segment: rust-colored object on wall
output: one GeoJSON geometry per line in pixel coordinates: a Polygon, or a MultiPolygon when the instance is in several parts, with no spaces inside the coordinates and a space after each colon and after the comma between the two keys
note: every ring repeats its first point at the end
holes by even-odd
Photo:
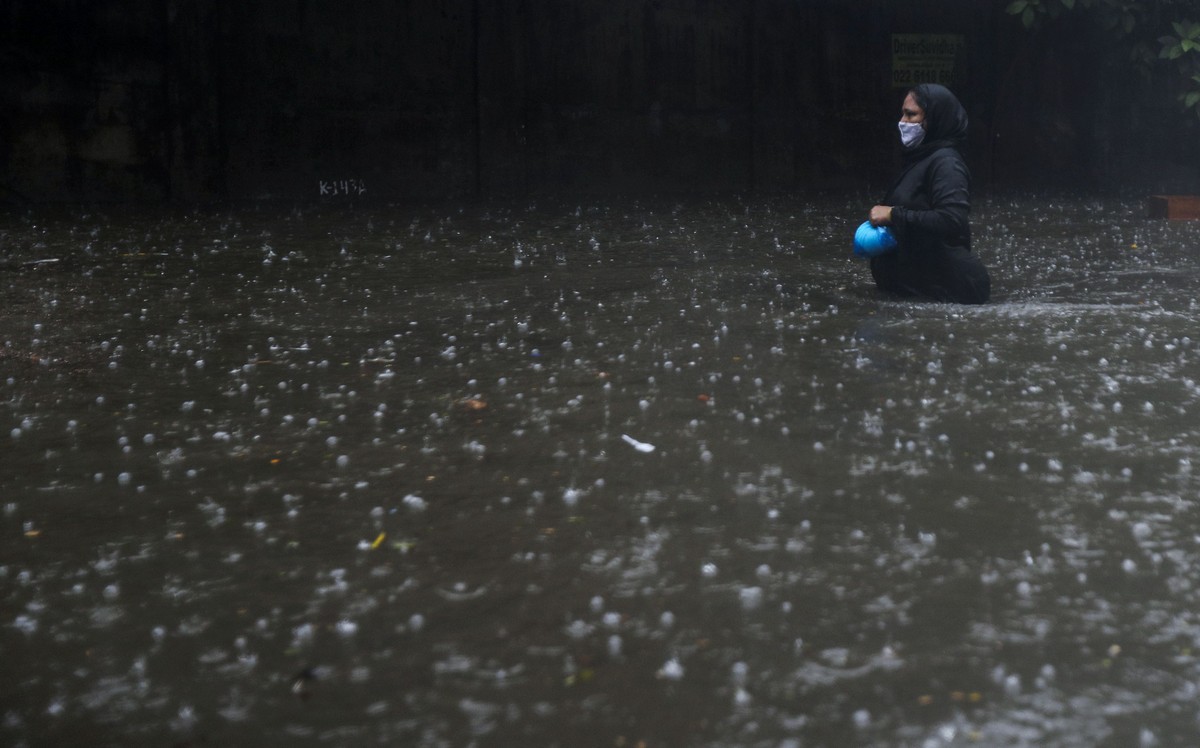
{"type": "Polygon", "coordinates": [[[1200,220],[1200,196],[1176,195],[1157,195],[1149,197],[1149,218],[1163,218],[1171,220],[1200,220]]]}

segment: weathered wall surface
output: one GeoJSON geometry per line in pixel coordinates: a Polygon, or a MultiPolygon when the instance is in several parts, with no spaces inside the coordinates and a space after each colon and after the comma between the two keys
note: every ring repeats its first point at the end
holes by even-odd
{"type": "Polygon", "coordinates": [[[406,196],[470,193],[474,188],[476,120],[474,84],[474,22],[470,0],[366,2],[343,3],[270,0],[222,6],[219,36],[221,48],[240,61],[236,66],[221,61],[219,82],[222,135],[228,155],[226,170],[228,190],[232,196],[261,197],[354,193],[406,196]]]}
{"type": "MultiPolygon", "coordinates": [[[[1112,144],[1128,141],[1121,121],[1097,114],[1114,96],[1094,72],[1098,58],[1082,39],[1072,48],[1037,45],[1003,14],[1003,2],[836,0],[362,0],[347,4],[322,0],[10,0],[0,7],[3,65],[0,69],[0,199],[39,201],[203,201],[227,199],[337,199],[345,195],[385,200],[575,193],[723,192],[877,185],[895,168],[894,124],[900,96],[890,82],[891,33],[961,33],[968,39],[960,94],[972,117],[972,162],[979,181],[1045,179],[1047,165],[1066,180],[1124,180],[1145,154],[1130,158],[1112,144]]],[[[1196,172],[1194,146],[1171,172],[1184,181],[1196,172]]]]}
{"type": "Polygon", "coordinates": [[[607,191],[611,190],[746,189],[751,183],[753,72],[749,39],[753,4],[674,0],[650,3],[639,0],[614,0],[608,3],[533,2],[487,4],[480,22],[482,60],[480,83],[484,189],[607,191]]]}
{"type": "Polygon", "coordinates": [[[23,194],[33,199],[103,200],[108,199],[161,200],[169,193],[164,136],[165,88],[163,21],[156,3],[80,2],[12,2],[3,4],[3,72],[0,81],[2,172],[3,195],[23,194]]]}

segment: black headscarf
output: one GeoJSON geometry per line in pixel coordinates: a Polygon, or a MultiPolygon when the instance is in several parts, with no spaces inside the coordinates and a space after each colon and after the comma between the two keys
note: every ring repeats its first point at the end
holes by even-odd
{"type": "Polygon", "coordinates": [[[962,105],[949,89],[939,84],[923,83],[908,91],[913,95],[916,102],[924,111],[924,123],[926,134],[921,144],[904,152],[905,162],[914,162],[922,159],[930,153],[941,148],[952,147],[961,149],[965,146],[967,138],[968,117],[962,105]]]}

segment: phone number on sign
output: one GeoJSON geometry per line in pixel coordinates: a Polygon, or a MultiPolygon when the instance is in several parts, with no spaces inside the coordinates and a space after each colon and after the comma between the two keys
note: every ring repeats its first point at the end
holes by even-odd
{"type": "Polygon", "coordinates": [[[954,71],[950,68],[905,68],[893,70],[893,86],[915,85],[922,83],[937,83],[947,85],[954,81],[954,71]]]}

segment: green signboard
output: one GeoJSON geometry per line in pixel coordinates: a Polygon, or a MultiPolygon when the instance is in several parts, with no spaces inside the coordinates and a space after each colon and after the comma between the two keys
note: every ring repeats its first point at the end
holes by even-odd
{"type": "Polygon", "coordinates": [[[955,85],[965,46],[965,37],[960,34],[892,34],[892,87],[906,88],[922,83],[938,83],[949,86],[955,85]]]}

